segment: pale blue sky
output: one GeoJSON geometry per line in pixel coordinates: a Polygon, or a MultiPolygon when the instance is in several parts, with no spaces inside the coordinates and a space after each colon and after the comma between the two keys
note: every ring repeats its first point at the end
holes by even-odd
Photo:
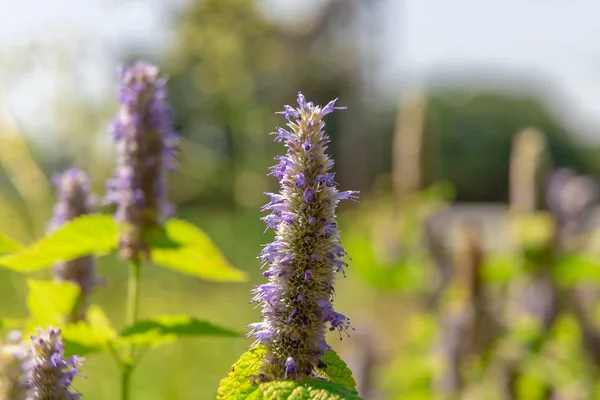
{"type": "MultiPolygon", "coordinates": [[[[426,84],[435,73],[444,71],[501,70],[528,73],[534,78],[544,79],[552,83],[558,91],[557,97],[548,100],[563,107],[564,115],[587,135],[600,141],[600,25],[597,21],[600,10],[600,1],[590,0],[379,0],[383,11],[378,29],[384,38],[378,42],[379,82],[383,88],[395,88],[402,82],[411,86],[426,84]]],[[[71,37],[85,37],[86,49],[78,49],[81,60],[90,76],[88,85],[93,92],[111,87],[109,79],[115,61],[107,55],[124,44],[146,46],[159,50],[168,44],[170,33],[163,28],[166,7],[181,4],[186,0],[0,0],[0,46],[5,49],[23,45],[31,41],[68,42],[71,37]]],[[[45,97],[54,94],[58,87],[43,76],[30,80],[37,85],[34,93],[24,84],[12,85],[11,80],[0,81],[5,86],[2,95],[18,116],[24,118],[37,103],[43,103],[45,97]]],[[[262,0],[271,15],[285,12],[296,13],[309,12],[320,4],[320,0],[262,0]]]]}

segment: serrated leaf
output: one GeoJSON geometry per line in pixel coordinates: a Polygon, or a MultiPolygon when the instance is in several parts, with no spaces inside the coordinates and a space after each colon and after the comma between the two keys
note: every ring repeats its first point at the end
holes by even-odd
{"type": "Polygon", "coordinates": [[[247,280],[247,274],[231,266],[224,256],[205,233],[197,227],[185,221],[172,219],[166,222],[165,231],[170,241],[181,244],[180,248],[152,248],[151,255],[152,261],[158,265],[189,275],[207,280],[227,282],[239,282],[247,280]]]}
{"type": "Polygon", "coordinates": [[[280,400],[363,400],[356,391],[349,389],[342,385],[324,380],[311,379],[300,381],[288,381],[290,380],[268,382],[258,385],[258,390],[248,399],[280,400]]]}
{"type": "Polygon", "coordinates": [[[117,332],[112,326],[108,318],[102,309],[99,306],[91,305],[86,314],[86,321],[80,321],[75,323],[69,324],[63,328],[62,335],[65,345],[65,352],[68,356],[76,354],[81,356],[104,350],[116,340],[117,336],[117,332]]]}
{"type": "Polygon", "coordinates": [[[322,370],[325,376],[334,383],[337,383],[351,389],[356,389],[356,383],[352,375],[352,373],[345,362],[339,357],[335,351],[329,350],[322,355],[322,361],[326,364],[326,368],[322,370]]]}
{"type": "Polygon", "coordinates": [[[5,253],[9,253],[20,250],[23,246],[22,244],[9,237],[5,235],[0,233],[0,254],[5,253]]]}
{"type": "MultiPolygon", "coordinates": [[[[231,369],[228,374],[220,383],[216,400],[234,399],[239,400],[306,400],[310,399],[321,400],[363,400],[356,391],[338,383],[317,379],[312,379],[297,381],[287,380],[253,384],[256,380],[265,351],[262,346],[258,346],[253,350],[244,353],[231,369]]],[[[333,352],[326,357],[328,361],[342,370],[339,357],[333,352]]],[[[348,378],[344,373],[340,373],[338,378],[343,380],[348,378]]],[[[330,372],[335,375],[335,368],[330,372]]]]}
{"type": "Polygon", "coordinates": [[[253,377],[258,375],[260,366],[266,350],[262,346],[258,346],[254,349],[243,353],[236,363],[232,367],[226,377],[221,380],[217,395],[217,400],[238,399],[246,399],[250,395],[257,390],[257,386],[253,386],[253,377]]]}
{"type": "Polygon", "coordinates": [[[32,325],[61,324],[65,316],[71,313],[77,303],[80,291],[79,287],[73,283],[66,281],[42,281],[30,279],[27,282],[28,289],[27,302],[28,309],[31,316],[32,325]]]}
{"type": "Polygon", "coordinates": [[[121,332],[120,341],[138,345],[155,346],[170,342],[178,338],[183,337],[215,336],[228,337],[239,337],[243,335],[225,328],[220,327],[208,322],[199,320],[189,316],[173,315],[175,316],[162,316],[136,322],[135,324],[126,328],[121,332]]]}
{"type": "Polygon", "coordinates": [[[49,267],[61,261],[67,261],[91,254],[99,256],[113,251],[118,246],[119,226],[111,216],[95,214],[79,217],[68,222],[49,235],[39,240],[31,245],[13,253],[0,258],[0,266],[22,272],[30,272],[49,267]]]}

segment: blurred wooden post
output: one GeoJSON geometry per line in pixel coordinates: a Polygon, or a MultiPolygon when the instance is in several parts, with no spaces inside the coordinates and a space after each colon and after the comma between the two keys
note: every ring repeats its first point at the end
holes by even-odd
{"type": "Polygon", "coordinates": [[[452,262],[452,276],[448,295],[441,311],[441,335],[439,345],[440,358],[445,365],[444,373],[434,383],[434,392],[442,398],[458,398],[465,387],[460,375],[461,366],[466,357],[477,354],[486,348],[497,331],[486,317],[486,308],[482,292],[481,268],[483,260],[482,228],[478,222],[469,220],[462,223],[459,227],[455,241],[452,262]]]}
{"type": "MultiPolygon", "coordinates": [[[[529,127],[518,132],[513,141],[510,164],[510,208],[511,214],[532,214],[543,208],[546,191],[546,182],[548,173],[551,166],[551,160],[545,137],[537,128],[529,127]]],[[[529,277],[524,281],[515,281],[510,283],[509,290],[507,319],[517,318],[521,315],[529,315],[538,321],[544,331],[548,331],[556,320],[558,295],[551,279],[552,247],[550,242],[546,246],[547,257],[540,258],[538,268],[534,271],[529,273],[529,277]]],[[[505,360],[506,387],[505,391],[509,399],[518,399],[518,383],[522,373],[519,367],[521,359],[505,360]]],[[[541,398],[551,399],[554,393],[549,384],[541,398]]]]}
{"type": "Polygon", "coordinates": [[[427,102],[426,96],[420,93],[416,93],[408,96],[402,101],[398,110],[395,130],[393,142],[393,184],[397,202],[400,204],[407,198],[419,191],[421,187],[421,170],[422,146],[424,134],[423,129],[425,118],[427,102]]]}
{"type": "Polygon", "coordinates": [[[544,178],[549,166],[549,157],[547,153],[547,146],[545,137],[537,128],[529,127],[518,132],[514,137],[510,159],[509,184],[509,195],[510,211],[515,212],[526,213],[533,212],[540,208],[544,185],[544,178]]]}

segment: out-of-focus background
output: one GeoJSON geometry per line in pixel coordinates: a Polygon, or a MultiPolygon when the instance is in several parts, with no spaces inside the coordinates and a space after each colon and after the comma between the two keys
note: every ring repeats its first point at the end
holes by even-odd
{"type": "MultiPolygon", "coordinates": [[[[596,399],[600,346],[596,346],[596,289],[600,268],[594,222],[597,189],[594,180],[600,177],[600,75],[597,71],[600,4],[591,0],[575,2],[444,0],[23,0],[3,1],[0,29],[0,231],[28,243],[43,234],[56,196],[48,178],[72,165],[88,170],[99,197],[115,163],[115,149],[106,130],[117,109],[115,94],[117,65],[140,59],[156,63],[169,78],[170,100],[182,140],[179,169],[170,175],[169,192],[180,216],[205,229],[235,266],[250,273],[250,281],[243,284],[205,283],[150,266],[143,271],[142,314],[187,313],[242,331],[259,316],[248,304],[250,287],[264,280],[258,269],[259,245],[271,241],[257,210],[266,201],[263,192],[277,190],[276,181],[265,174],[284,149],[267,134],[285,121],[273,113],[294,102],[299,90],[319,105],[337,97],[349,110],[326,117],[337,180],[343,189],[361,190],[361,205],[342,205],[339,213],[342,241],[353,260],[348,275],[337,282],[336,308],[350,317],[357,331],[341,343],[334,333],[329,340],[354,370],[362,395],[368,400],[445,398],[596,399]]],[[[134,396],[146,399],[213,399],[219,382],[250,340],[187,340],[149,352],[134,376],[134,396]]],[[[109,356],[90,356],[78,386],[89,400],[116,398],[118,374],[109,356]]],[[[116,258],[103,259],[101,272],[110,282],[97,290],[94,299],[122,322],[126,267],[116,258]]],[[[25,311],[24,276],[0,269],[0,315],[19,318],[25,311]]]]}

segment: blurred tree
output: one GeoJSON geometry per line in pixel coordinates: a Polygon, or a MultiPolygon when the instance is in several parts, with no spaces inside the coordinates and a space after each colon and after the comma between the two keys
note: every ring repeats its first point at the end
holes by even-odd
{"type": "Polygon", "coordinates": [[[293,102],[297,91],[302,90],[310,100],[323,104],[336,97],[340,97],[340,104],[349,106],[353,112],[332,116],[328,121],[328,132],[332,138],[332,153],[345,171],[339,175],[351,176],[353,182],[357,180],[356,171],[361,172],[363,182],[369,182],[368,169],[363,167],[370,156],[361,147],[366,132],[364,118],[368,111],[362,105],[360,93],[364,90],[361,80],[363,70],[357,42],[347,39],[356,29],[354,21],[363,10],[360,6],[367,0],[340,1],[329,0],[318,13],[304,20],[294,20],[294,24],[282,24],[269,20],[252,0],[204,0],[193,2],[173,19],[176,30],[176,43],[164,59],[165,69],[170,72],[171,101],[175,108],[181,133],[186,139],[181,156],[184,160],[183,174],[175,177],[180,199],[191,201],[200,196],[223,204],[224,197],[244,206],[255,206],[263,201],[262,194],[271,183],[265,178],[266,167],[272,164],[271,156],[278,153],[267,134],[285,122],[273,112],[282,108],[282,104],[293,102]],[[336,138],[340,130],[344,130],[344,142],[339,144],[336,138]]]}
{"type": "MultiPolygon", "coordinates": [[[[514,95],[490,90],[474,92],[468,89],[435,89],[430,92],[428,109],[424,129],[423,183],[425,186],[433,182],[442,180],[450,182],[455,188],[457,201],[506,201],[508,197],[508,181],[511,144],[516,132],[529,126],[534,126],[543,132],[546,137],[552,160],[559,166],[567,166],[582,172],[597,171],[597,165],[568,128],[564,126],[542,100],[534,95],[514,95]]],[[[393,117],[390,113],[385,131],[386,139],[391,143],[393,117]]],[[[390,155],[385,155],[388,168],[391,164],[390,155]]]]}
{"type": "MultiPolygon", "coordinates": [[[[165,59],[165,66],[170,75],[171,101],[177,111],[177,120],[181,127],[180,133],[194,145],[183,147],[187,175],[201,171],[207,190],[204,195],[212,194],[219,200],[232,195],[237,202],[246,205],[253,205],[265,187],[264,174],[264,162],[268,137],[265,133],[276,125],[273,106],[274,100],[280,98],[287,58],[287,51],[275,26],[262,15],[251,0],[206,0],[192,2],[176,19],[177,42],[165,59]]],[[[197,194],[198,187],[189,194],[197,194]]]]}

